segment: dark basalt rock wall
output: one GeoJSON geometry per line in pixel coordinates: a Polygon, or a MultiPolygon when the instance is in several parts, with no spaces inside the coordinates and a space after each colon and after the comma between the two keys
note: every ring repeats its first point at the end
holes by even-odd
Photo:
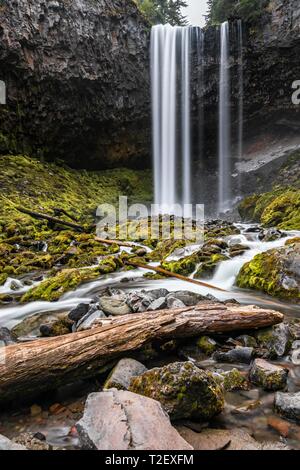
{"type": "Polygon", "coordinates": [[[0,80],[5,80],[7,87],[7,106],[0,106],[0,152],[27,153],[53,159],[63,159],[74,166],[96,168],[127,165],[145,165],[149,156],[149,52],[149,26],[132,0],[0,0],[0,80]]]}
{"type": "MultiPolygon", "coordinates": [[[[27,153],[51,159],[63,159],[74,167],[95,168],[130,166],[150,166],[151,147],[149,61],[150,27],[132,0],[0,0],[0,80],[6,81],[8,93],[8,106],[0,106],[0,153],[27,153]]],[[[272,0],[257,25],[244,25],[244,114],[246,134],[249,140],[249,158],[254,147],[264,149],[281,135],[292,139],[299,134],[299,107],[292,103],[292,83],[300,78],[300,0],[272,0]]],[[[217,28],[208,28],[205,33],[204,84],[199,85],[200,70],[197,61],[193,64],[194,86],[193,112],[195,124],[193,134],[195,159],[201,160],[199,175],[206,169],[208,173],[217,176],[219,65],[219,33],[217,28]],[[199,128],[199,115],[204,121],[203,135],[199,128]]],[[[234,148],[237,134],[238,72],[236,41],[236,28],[234,20],[231,25],[232,133],[234,148]]],[[[207,178],[209,191],[211,182],[207,178]]]]}
{"type": "MultiPolygon", "coordinates": [[[[244,146],[243,159],[251,161],[261,161],[276,148],[276,158],[265,167],[261,165],[261,170],[255,172],[255,179],[249,180],[247,173],[242,181],[237,181],[235,164],[238,160],[238,148],[237,144],[238,130],[239,78],[239,66],[237,44],[237,19],[230,19],[230,46],[231,60],[230,65],[231,87],[232,149],[234,158],[232,164],[232,186],[236,196],[240,195],[242,191],[246,194],[256,190],[259,178],[270,187],[279,168],[289,156],[290,151],[285,151],[292,142],[300,146],[300,106],[292,103],[293,82],[300,79],[300,0],[271,0],[263,15],[256,24],[243,23],[244,131],[244,146]],[[282,146],[282,153],[278,151],[282,146]]],[[[203,68],[204,85],[199,87],[200,66],[195,59],[193,75],[194,79],[194,97],[193,101],[194,119],[193,142],[196,149],[194,157],[199,170],[195,172],[195,180],[201,182],[202,191],[208,200],[211,198],[211,188],[216,186],[218,167],[218,122],[219,88],[220,36],[218,28],[211,27],[206,30],[205,37],[203,68]],[[204,144],[198,149],[199,111],[202,107],[204,144]]]]}

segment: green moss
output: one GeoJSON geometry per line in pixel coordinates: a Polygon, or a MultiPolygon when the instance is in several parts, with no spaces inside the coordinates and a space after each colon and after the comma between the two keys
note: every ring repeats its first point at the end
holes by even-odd
{"type": "Polygon", "coordinates": [[[300,189],[297,187],[286,188],[282,187],[278,187],[272,191],[259,196],[255,195],[247,198],[240,204],[239,209],[240,214],[244,220],[251,220],[262,223],[265,227],[276,227],[283,230],[300,230],[300,189]]]}
{"type": "Polygon", "coordinates": [[[222,374],[224,378],[223,386],[224,388],[227,392],[239,390],[248,390],[249,388],[249,383],[245,375],[240,372],[240,371],[236,369],[232,369],[232,370],[223,374],[222,374]]]}
{"type": "Polygon", "coordinates": [[[197,256],[193,255],[188,257],[187,257],[177,261],[165,262],[161,263],[162,268],[167,270],[173,273],[179,274],[184,276],[188,276],[194,272],[196,268],[197,264],[197,256]]]}
{"type": "Polygon", "coordinates": [[[293,277],[298,275],[289,271],[289,264],[288,260],[296,257],[300,249],[300,243],[278,249],[274,249],[257,255],[249,262],[244,265],[240,271],[237,278],[237,285],[242,288],[248,288],[262,291],[272,296],[287,300],[291,300],[296,302],[300,302],[300,291],[296,281],[294,287],[287,287],[283,281],[285,277],[293,277]]]}
{"type": "Polygon", "coordinates": [[[209,356],[213,354],[215,351],[217,347],[217,345],[215,341],[211,338],[207,336],[203,336],[199,338],[196,343],[197,347],[205,354],[209,356]]]}
{"type": "Polygon", "coordinates": [[[8,277],[8,274],[6,273],[2,273],[4,274],[0,274],[0,286],[4,284],[6,281],[8,277]]]}
{"type": "Polygon", "coordinates": [[[65,293],[76,288],[82,283],[96,279],[99,275],[99,271],[97,267],[92,269],[68,269],[58,272],[57,274],[46,279],[37,286],[31,289],[21,297],[21,302],[25,303],[26,302],[39,300],[50,301],[56,301],[65,293]]]}

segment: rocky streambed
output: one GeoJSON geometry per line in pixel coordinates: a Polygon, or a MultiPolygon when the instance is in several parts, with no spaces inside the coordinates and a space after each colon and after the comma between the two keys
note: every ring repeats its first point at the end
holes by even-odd
{"type": "MultiPolygon", "coordinates": [[[[71,275],[71,284],[62,284],[62,270],[50,275],[46,272],[25,275],[14,279],[8,277],[2,286],[1,339],[5,345],[25,344],[30,340],[38,343],[41,337],[56,337],[77,332],[94,331],[101,326],[109,325],[112,320],[138,314],[207,305],[230,306],[255,304],[285,313],[284,321],[270,328],[233,331],[229,333],[205,334],[192,338],[150,342],[139,350],[131,352],[101,368],[88,380],[79,380],[31,399],[26,397],[25,402],[5,409],[0,416],[0,432],[18,444],[32,449],[91,448],[147,448],[210,449],[270,449],[299,448],[300,437],[299,416],[300,403],[299,384],[299,366],[300,329],[298,300],[299,276],[297,257],[299,231],[264,230],[258,225],[235,225],[216,222],[207,223],[204,247],[189,246],[169,240],[155,246],[140,246],[125,251],[105,254],[100,259],[101,273],[98,265],[92,267],[93,275],[90,279],[71,275]],[[226,289],[222,292],[151,274],[148,270],[122,268],[119,259],[128,256],[181,273],[226,289]],[[126,412],[126,425],[139,440],[128,441],[120,423],[124,422],[122,411],[129,400],[133,407],[126,412]],[[275,252],[281,254],[271,268],[258,271],[257,264],[265,265],[264,258],[275,252]],[[240,277],[244,283],[245,273],[250,270],[248,290],[237,287],[240,277]],[[151,433],[151,441],[147,430],[156,428],[159,421],[165,438],[151,433]],[[250,289],[256,287],[252,280],[253,274],[264,294],[250,289]],[[109,439],[115,429],[120,429],[114,440],[109,439]],[[111,419],[111,409],[121,411],[111,419]],[[90,416],[102,416],[99,420],[90,416]]],[[[15,445],[3,440],[1,446],[15,445]]]]}

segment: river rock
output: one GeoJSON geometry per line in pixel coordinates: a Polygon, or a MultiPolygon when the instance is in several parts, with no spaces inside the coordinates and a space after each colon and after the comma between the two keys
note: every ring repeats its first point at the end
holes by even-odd
{"type": "Polygon", "coordinates": [[[102,319],[106,319],[107,318],[105,314],[102,310],[99,310],[97,306],[92,306],[91,308],[85,316],[77,323],[76,327],[76,331],[83,331],[91,328],[100,323],[102,319]]]}
{"type": "Polygon", "coordinates": [[[127,298],[127,304],[132,312],[137,313],[142,313],[146,311],[151,304],[151,303],[156,299],[144,291],[143,291],[138,293],[139,292],[130,293],[127,298]]]}
{"type": "Polygon", "coordinates": [[[281,231],[274,228],[270,228],[262,231],[259,233],[259,238],[261,241],[268,242],[274,241],[279,239],[283,237],[284,236],[282,232],[281,231]]]}
{"type": "Polygon", "coordinates": [[[272,364],[268,362],[263,359],[255,359],[251,369],[250,375],[250,379],[252,383],[261,387],[267,391],[274,391],[281,390],[285,388],[287,382],[288,370],[280,366],[272,364]]]}
{"type": "Polygon", "coordinates": [[[167,306],[169,309],[173,309],[186,308],[186,305],[179,299],[171,295],[167,297],[167,306]]]}
{"type": "Polygon", "coordinates": [[[245,335],[238,336],[236,339],[238,341],[245,347],[248,347],[257,348],[258,346],[256,339],[252,336],[250,336],[245,334],[245,335]]]}
{"type": "Polygon", "coordinates": [[[69,314],[69,319],[72,321],[77,322],[83,318],[88,312],[90,308],[90,305],[85,303],[82,303],[78,305],[74,309],[73,308],[69,314]]]}
{"type": "Polygon", "coordinates": [[[200,350],[200,351],[209,356],[215,352],[217,348],[217,344],[215,340],[207,336],[201,336],[197,341],[197,346],[200,350]]]}
{"type": "Polygon", "coordinates": [[[90,394],[87,400],[83,417],[76,426],[82,448],[89,450],[161,450],[189,450],[193,449],[179,434],[172,426],[168,417],[158,402],[149,398],[143,397],[127,391],[119,391],[114,389],[106,392],[90,394]]]}
{"type": "Polygon", "coordinates": [[[180,419],[193,418],[201,420],[209,420],[223,410],[224,404],[224,397],[222,388],[216,381],[211,373],[199,369],[191,362],[177,362],[165,366],[161,368],[155,368],[146,372],[140,376],[135,378],[131,381],[130,390],[135,393],[150,397],[160,402],[172,419],[180,419]]]}
{"type": "Polygon", "coordinates": [[[164,297],[160,297],[152,302],[147,309],[147,311],[156,311],[161,310],[166,308],[167,306],[166,298],[164,297]]]}
{"type": "Polygon", "coordinates": [[[158,288],[160,289],[154,289],[147,291],[144,290],[140,292],[146,295],[154,300],[158,299],[163,297],[164,298],[168,296],[169,292],[168,290],[163,288],[158,288]]]}
{"type": "Polygon", "coordinates": [[[5,346],[7,346],[15,343],[17,338],[15,336],[8,328],[2,327],[0,329],[0,345],[4,343],[5,346]]]}
{"type": "Polygon", "coordinates": [[[258,442],[245,431],[238,429],[225,430],[221,429],[206,429],[200,432],[196,432],[183,426],[181,426],[176,428],[180,434],[187,442],[193,446],[194,450],[203,451],[209,451],[226,450],[230,451],[235,450],[263,450],[262,445],[258,442]]]}
{"type": "Polygon", "coordinates": [[[46,442],[44,437],[41,433],[36,434],[31,432],[24,432],[12,440],[18,445],[25,446],[26,450],[40,451],[44,451],[51,450],[51,446],[46,442]],[[43,436],[43,440],[39,439],[39,436],[43,436]]]}
{"type": "Polygon", "coordinates": [[[53,337],[60,336],[68,334],[72,332],[72,328],[73,322],[68,318],[60,318],[62,319],[55,320],[51,322],[49,322],[40,326],[40,332],[41,336],[46,337],[53,337]]]}
{"type": "Polygon", "coordinates": [[[246,376],[241,372],[237,369],[235,368],[229,371],[225,372],[221,374],[223,378],[223,384],[224,390],[228,392],[240,390],[249,390],[250,386],[249,382],[246,376]]]}
{"type": "Polygon", "coordinates": [[[147,368],[141,363],[133,359],[128,358],[124,358],[119,361],[112,371],[105,383],[103,389],[110,389],[115,388],[119,390],[128,390],[131,382],[132,378],[140,375],[147,371],[147,368]]]}
{"type": "Polygon", "coordinates": [[[180,300],[186,306],[192,306],[196,305],[200,302],[208,299],[204,296],[190,291],[176,291],[178,292],[173,292],[168,295],[167,298],[170,297],[180,300]]]}
{"type": "Polygon", "coordinates": [[[287,354],[290,348],[292,336],[290,330],[289,325],[285,323],[280,324],[269,328],[260,330],[256,335],[256,337],[260,347],[266,349],[268,358],[274,359],[278,357],[282,357],[287,354]]]}
{"type": "Polygon", "coordinates": [[[121,316],[126,315],[131,313],[131,308],[127,305],[126,300],[126,296],[120,295],[116,295],[118,296],[110,297],[100,297],[99,301],[100,307],[105,314],[115,316],[121,316]]]}
{"type": "Polygon", "coordinates": [[[214,353],[213,358],[215,360],[218,362],[231,363],[241,363],[250,364],[254,353],[254,349],[250,347],[243,347],[237,346],[237,347],[227,352],[218,351],[214,353]]]}
{"type": "Polygon", "coordinates": [[[40,335],[40,329],[41,325],[46,324],[51,324],[56,322],[60,320],[67,320],[68,315],[65,311],[61,313],[38,313],[27,317],[19,323],[14,327],[12,328],[11,333],[19,338],[29,336],[29,335],[38,336],[40,335]]]}
{"type": "Polygon", "coordinates": [[[18,444],[14,442],[2,435],[0,435],[0,451],[9,451],[13,450],[22,451],[27,450],[25,446],[18,444]]]}
{"type": "Polygon", "coordinates": [[[275,410],[281,415],[289,419],[295,420],[300,422],[300,392],[296,393],[289,393],[277,392],[275,396],[275,403],[274,401],[275,410]]]}

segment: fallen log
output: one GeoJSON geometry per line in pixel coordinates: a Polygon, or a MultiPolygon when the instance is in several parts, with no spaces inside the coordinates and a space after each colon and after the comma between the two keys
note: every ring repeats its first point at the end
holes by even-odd
{"type": "Polygon", "coordinates": [[[139,245],[136,245],[128,242],[116,240],[112,240],[98,237],[95,237],[95,241],[96,241],[103,244],[113,245],[115,244],[121,247],[128,247],[132,248],[139,245]]]}
{"type": "Polygon", "coordinates": [[[25,208],[19,207],[15,207],[18,211],[30,216],[36,219],[43,220],[68,227],[73,229],[77,231],[84,232],[86,229],[82,226],[71,222],[65,221],[55,217],[45,214],[29,210],[25,208]]]}
{"type": "Polygon", "coordinates": [[[228,305],[216,303],[203,303],[196,306],[183,309],[166,310],[128,315],[103,322],[103,326],[91,330],[53,338],[41,339],[36,341],[8,346],[0,350],[0,404],[17,399],[36,395],[42,391],[54,389],[65,384],[90,377],[97,376],[102,368],[107,366],[122,357],[127,356],[154,340],[166,340],[193,337],[203,334],[225,333],[233,331],[255,329],[269,326],[279,323],[283,320],[283,315],[275,311],[260,308],[253,306],[228,305]]]}
{"type": "Polygon", "coordinates": [[[179,274],[171,272],[160,267],[156,267],[136,262],[134,262],[129,259],[130,260],[127,260],[125,264],[130,265],[136,267],[142,268],[147,270],[151,270],[160,274],[170,277],[177,278],[186,282],[192,283],[193,284],[223,292],[227,292],[227,291],[219,287],[210,284],[205,282],[196,280],[179,274]]]}

